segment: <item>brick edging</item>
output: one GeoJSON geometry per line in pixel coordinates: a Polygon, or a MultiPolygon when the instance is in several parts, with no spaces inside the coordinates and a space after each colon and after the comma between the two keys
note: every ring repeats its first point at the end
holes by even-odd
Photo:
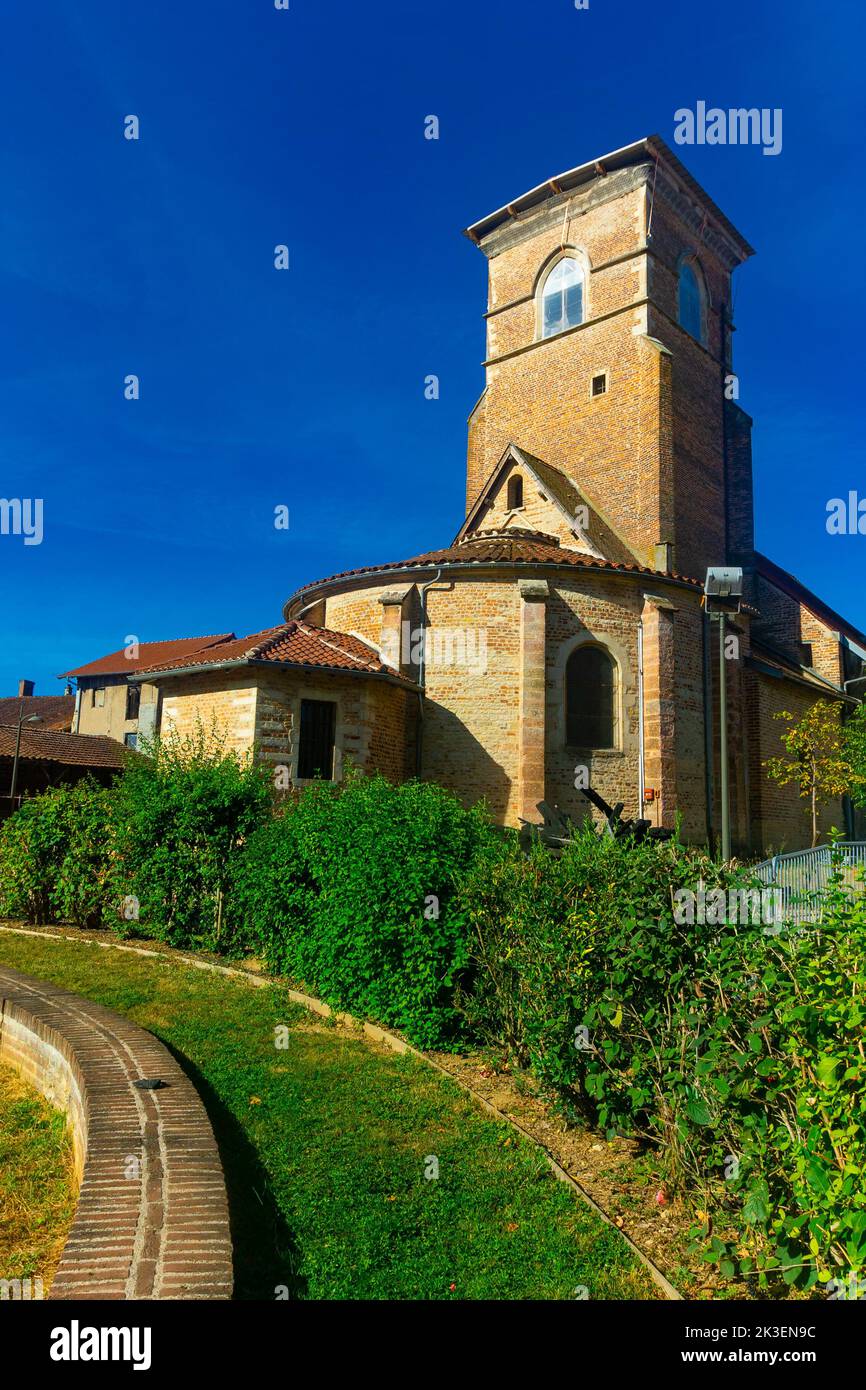
{"type": "Polygon", "coordinates": [[[0,964],[0,1060],[13,1067],[69,1117],[79,1192],[75,1218],[50,1290],[49,1299],[230,1299],[233,1281],[228,1202],[220,1157],[204,1104],[179,1064],[156,1038],[120,1015],[75,994],[0,964]],[[132,1083],[142,1078],[164,1083],[159,1089],[139,1089],[132,1083]]]}

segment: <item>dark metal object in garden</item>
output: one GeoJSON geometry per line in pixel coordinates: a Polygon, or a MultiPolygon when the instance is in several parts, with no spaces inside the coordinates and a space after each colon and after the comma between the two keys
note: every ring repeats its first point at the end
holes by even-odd
{"type": "MultiPolygon", "coordinates": [[[[635,844],[647,839],[659,842],[669,840],[675,832],[670,828],[653,826],[650,821],[642,818],[637,820],[623,819],[624,802],[611,807],[591,786],[581,790],[587,800],[600,811],[605,818],[605,823],[602,833],[617,839],[629,838],[635,844]]],[[[543,801],[536,805],[544,820],[541,827],[521,819],[520,841],[525,848],[536,836],[551,849],[561,849],[573,840],[577,827],[566,812],[543,801]]]]}

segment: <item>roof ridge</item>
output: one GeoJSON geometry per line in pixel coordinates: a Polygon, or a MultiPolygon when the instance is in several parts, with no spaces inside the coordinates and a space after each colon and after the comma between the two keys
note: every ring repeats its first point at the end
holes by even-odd
{"type": "MultiPolygon", "coordinates": [[[[337,642],[328,640],[321,635],[326,632],[333,636],[337,635],[336,630],[321,628],[316,628],[299,620],[295,620],[296,627],[317,638],[328,648],[356,661],[360,659],[357,654],[343,647],[337,642]]],[[[361,638],[354,639],[369,649],[372,658],[368,665],[373,670],[377,664],[382,665],[381,660],[376,658],[376,649],[361,638]]],[[[338,634],[342,636],[351,636],[354,634],[338,634]]]]}
{"type": "MultiPolygon", "coordinates": [[[[290,620],[273,628],[263,630],[267,635],[264,640],[256,643],[251,647],[244,650],[243,657],[254,659],[263,655],[272,647],[292,634],[298,627],[298,620],[290,620]]],[[[262,637],[262,632],[253,635],[262,637]]]]}

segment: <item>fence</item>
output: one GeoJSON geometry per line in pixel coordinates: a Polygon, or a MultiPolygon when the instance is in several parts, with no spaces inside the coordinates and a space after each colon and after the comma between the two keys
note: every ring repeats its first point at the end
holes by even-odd
{"type": "Polygon", "coordinates": [[[834,870],[841,874],[843,884],[853,893],[866,891],[866,841],[842,841],[832,845],[824,845],[809,850],[780,854],[759,864],[753,871],[757,878],[768,887],[779,890],[783,918],[790,922],[821,921],[824,895],[834,870]]]}

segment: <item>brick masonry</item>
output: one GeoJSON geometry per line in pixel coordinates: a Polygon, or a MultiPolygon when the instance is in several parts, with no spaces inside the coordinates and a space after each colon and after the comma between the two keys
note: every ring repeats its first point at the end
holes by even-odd
{"type": "MultiPolygon", "coordinates": [[[[337,777],[340,757],[399,781],[417,770],[471,804],[485,798],[495,819],[513,826],[544,797],[579,820],[588,809],[574,782],[580,767],[607,800],[670,827],[681,813],[685,838],[699,843],[719,834],[720,808],[718,625],[708,623],[700,597],[706,566],[741,565],[746,573],[745,607],[729,626],[740,647],[726,663],[732,839],[735,852],[758,854],[803,847],[809,832],[796,789],[768,786],[766,760],[781,752],[779,711],[801,711],[821,696],[842,700],[843,631],[862,649],[866,638],[755,551],[750,418],[729,395],[732,367],[731,276],[751,250],[698,187],[652,141],[623,166],[598,165],[592,178],[563,190],[554,179],[537,200],[509,205],[475,233],[488,270],[484,391],[469,419],[466,519],[459,532],[541,532],[565,549],[632,566],[628,571],[531,562],[494,564],[457,544],[445,559],[336,576],[296,592],[283,610],[378,645],[408,620],[416,628],[423,598],[430,637],[457,635],[478,660],[428,660],[423,696],[366,678],[353,687],[335,675],[286,674],[271,684],[243,675],[249,690],[231,690],[232,677],[204,678],[164,689],[167,715],[219,714],[238,748],[257,743],[264,756],[292,763],[299,694],[337,699],[337,777]],[[616,735],[611,747],[588,750],[566,746],[565,665],[578,643],[605,647],[615,662],[616,735]],[[544,278],[563,253],[578,259],[584,275],[583,320],[546,339],[541,333],[544,278]],[[702,322],[695,337],[680,324],[679,285],[684,260],[696,269],[702,322]],[[640,806],[641,751],[652,799],[640,806]],[[546,597],[527,600],[520,586],[547,585],[546,597]],[[593,377],[603,374],[606,390],[593,393],[593,377]],[[643,749],[638,732],[643,687],[643,749]]],[[[843,824],[843,807],[828,807],[828,821],[843,824]]]]}
{"type": "Polygon", "coordinates": [[[233,1288],[232,1255],[227,1196],[220,1157],[205,1108],[182,1068],[156,1038],[120,1016],[76,995],[2,965],[0,969],[0,1061],[12,1067],[69,1117],[79,1194],[75,1219],[48,1297],[53,1300],[229,1299],[233,1288]],[[131,1083],[142,1078],[163,1080],[163,1089],[139,1090],[131,1083]]]}

